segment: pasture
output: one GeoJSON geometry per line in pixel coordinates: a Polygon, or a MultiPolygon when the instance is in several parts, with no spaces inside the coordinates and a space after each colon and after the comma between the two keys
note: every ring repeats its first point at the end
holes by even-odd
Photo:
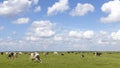
{"type": "Polygon", "coordinates": [[[54,55],[53,53],[49,53],[47,56],[43,56],[43,53],[40,53],[40,55],[42,59],[42,63],[40,63],[33,61],[29,59],[29,55],[28,54],[24,54],[17,56],[19,57],[11,60],[8,60],[7,56],[6,54],[2,55],[0,55],[0,68],[120,68],[120,53],[102,53],[102,55],[100,56],[94,56],[93,53],[76,53],[78,54],[73,53],[69,53],[69,55],[66,51],[62,57],[61,53],[58,54],[60,55],[54,55]],[[85,57],[82,58],[81,55],[83,54],[85,57]]]}

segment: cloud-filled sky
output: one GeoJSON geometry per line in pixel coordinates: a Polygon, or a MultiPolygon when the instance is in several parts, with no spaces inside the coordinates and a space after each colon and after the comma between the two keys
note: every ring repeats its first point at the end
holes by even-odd
{"type": "Polygon", "coordinates": [[[70,50],[79,51],[107,51],[120,51],[120,4],[120,0],[46,0],[0,0],[0,51],[72,51],[70,50]]]}

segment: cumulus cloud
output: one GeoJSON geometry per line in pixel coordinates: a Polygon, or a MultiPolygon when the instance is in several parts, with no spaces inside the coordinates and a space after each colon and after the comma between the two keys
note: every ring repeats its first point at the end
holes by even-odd
{"type": "Polygon", "coordinates": [[[22,50],[49,50],[47,51],[52,50],[56,50],[54,51],[61,50],[65,50],[63,51],[72,50],[109,50],[113,49],[112,50],[116,49],[117,46],[119,50],[119,43],[120,45],[119,39],[115,40],[113,39],[116,39],[119,35],[119,31],[113,33],[112,31],[111,34],[105,34],[104,33],[105,32],[107,31],[104,31],[102,35],[100,32],[99,34],[100,31],[97,33],[91,30],[82,31],[74,30],[67,30],[65,33],[64,31],[60,33],[58,31],[57,35],[54,30],[52,29],[54,24],[52,22],[44,20],[39,20],[41,21],[34,21],[31,25],[29,29],[26,33],[26,34],[22,39],[15,41],[14,41],[12,37],[8,37],[7,40],[0,39],[0,44],[1,42],[0,46],[2,46],[1,48],[5,47],[4,46],[8,47],[12,49],[12,48],[17,49],[21,47],[22,48],[24,49],[22,50]],[[49,30],[50,31],[51,31],[55,33],[50,34],[49,35],[49,30]],[[48,32],[44,31],[46,32],[43,31],[45,30],[47,30],[48,32]],[[114,38],[113,36],[118,36],[114,38]],[[43,32],[45,33],[41,33],[39,32],[43,32]],[[9,45],[9,46],[7,45],[8,43],[9,45]],[[104,35],[103,37],[103,35],[104,34],[104,35]],[[108,36],[110,37],[107,37],[108,36]]]}
{"type": "Polygon", "coordinates": [[[70,37],[81,38],[87,39],[91,39],[94,35],[94,31],[88,30],[86,31],[70,31],[69,34],[70,37]]]}
{"type": "Polygon", "coordinates": [[[41,11],[41,7],[40,6],[36,6],[38,7],[35,7],[34,12],[38,12],[41,11]]]}
{"type": "Polygon", "coordinates": [[[29,23],[30,19],[26,17],[27,18],[18,18],[17,20],[13,21],[13,24],[24,24],[29,23]]]}
{"type": "Polygon", "coordinates": [[[39,1],[40,0],[32,0],[33,2],[33,4],[37,5],[39,1]]]}
{"type": "Polygon", "coordinates": [[[91,4],[86,3],[84,4],[78,3],[76,7],[73,9],[72,10],[70,13],[70,15],[75,16],[82,16],[88,13],[89,12],[93,12],[94,10],[94,6],[91,4]]]}
{"type": "Polygon", "coordinates": [[[102,39],[98,40],[98,44],[103,45],[109,45],[111,43],[107,40],[100,40],[102,39]]]}
{"type": "Polygon", "coordinates": [[[100,34],[105,35],[108,33],[106,31],[102,31],[101,29],[100,34]]]}
{"type": "Polygon", "coordinates": [[[4,30],[6,28],[4,26],[0,26],[0,31],[4,30]]]}
{"type": "Polygon", "coordinates": [[[111,38],[114,40],[120,40],[120,30],[116,31],[118,32],[112,32],[111,34],[111,38]]]}
{"type": "Polygon", "coordinates": [[[52,26],[53,24],[49,21],[34,21],[32,25],[34,31],[35,28],[35,31],[36,35],[40,36],[41,37],[48,37],[54,35],[56,33],[52,30],[52,26]]]}
{"type": "Polygon", "coordinates": [[[94,36],[94,31],[88,30],[89,31],[85,31],[83,34],[84,38],[90,39],[91,38],[94,36]]]}
{"type": "MultiPolygon", "coordinates": [[[[37,21],[33,21],[29,28],[28,29],[25,33],[25,35],[21,38],[17,39],[17,37],[15,40],[13,36],[8,36],[6,39],[0,38],[0,44],[1,42],[0,46],[1,48],[6,50],[7,49],[20,50],[24,50],[28,51],[29,50],[31,51],[35,50],[46,51],[44,50],[51,51],[51,50],[54,51],[61,50],[65,51],[70,50],[101,50],[117,50],[115,49],[119,50],[120,38],[120,30],[119,30],[115,32],[107,33],[107,31],[103,31],[99,30],[101,31],[96,32],[92,30],[86,30],[82,31],[77,29],[75,30],[68,30],[64,29],[60,30],[60,32],[55,30],[58,30],[55,28],[57,24],[54,23],[48,20],[39,20],[37,21]],[[9,47],[10,48],[5,48],[5,47],[9,47]]],[[[15,32],[12,33],[15,34],[16,34],[16,30],[15,32]]]]}
{"type": "Polygon", "coordinates": [[[62,36],[58,35],[57,35],[53,37],[55,38],[54,39],[57,41],[59,41],[63,40],[62,36]]]}
{"type": "Polygon", "coordinates": [[[54,28],[53,30],[54,24],[49,21],[45,20],[46,21],[42,20],[40,21],[34,21],[30,27],[27,33],[25,34],[28,36],[27,39],[35,40],[39,40],[41,38],[47,38],[53,36],[55,33],[54,28]]]}
{"type": "MultiPolygon", "coordinates": [[[[46,49],[46,47],[48,51],[49,50],[49,46],[56,44],[53,42],[55,41],[54,38],[55,33],[56,33],[54,28],[56,24],[53,23],[47,20],[41,20],[39,21],[33,21],[29,28],[28,29],[25,33],[25,35],[18,39],[15,39],[14,41],[14,36],[10,36],[4,40],[0,40],[0,47],[6,50],[10,49],[11,50],[19,50],[32,51],[30,50],[34,51],[33,50],[37,51],[37,50],[41,51],[46,49]],[[5,47],[10,47],[8,48],[3,48],[5,47]],[[7,45],[8,44],[10,45],[7,45]]],[[[12,32],[15,34],[16,34],[16,32],[12,32]]],[[[56,39],[58,40],[57,37],[56,35],[56,39]]],[[[60,38],[59,39],[60,41],[60,38]]]]}
{"type": "Polygon", "coordinates": [[[120,18],[119,20],[120,16],[120,0],[113,0],[108,2],[107,2],[102,5],[101,10],[109,15],[105,17],[100,18],[102,19],[100,20],[105,23],[119,22],[120,22],[120,18]]]}
{"type": "Polygon", "coordinates": [[[61,13],[69,9],[68,2],[68,0],[59,0],[59,2],[57,2],[53,5],[50,7],[48,7],[48,9],[47,14],[50,15],[56,15],[57,13],[61,13]]]}
{"type": "Polygon", "coordinates": [[[82,33],[84,32],[78,31],[70,31],[69,34],[70,37],[75,37],[79,38],[83,36],[82,33]]]}
{"type": "Polygon", "coordinates": [[[1,3],[0,4],[0,15],[7,16],[12,16],[22,12],[29,8],[31,6],[32,2],[31,0],[6,0],[1,3]]]}

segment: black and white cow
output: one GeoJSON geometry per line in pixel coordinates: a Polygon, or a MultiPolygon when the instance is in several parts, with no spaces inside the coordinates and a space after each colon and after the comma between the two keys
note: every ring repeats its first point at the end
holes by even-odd
{"type": "Polygon", "coordinates": [[[48,52],[44,52],[43,55],[46,56],[50,53],[48,52]]]}
{"type": "Polygon", "coordinates": [[[94,55],[97,56],[101,56],[103,54],[100,52],[95,52],[94,55]]]}
{"type": "Polygon", "coordinates": [[[12,59],[17,58],[17,53],[13,52],[9,52],[8,55],[8,59],[12,59]]]}
{"type": "Polygon", "coordinates": [[[36,61],[42,63],[42,61],[40,57],[39,53],[35,52],[34,53],[30,53],[30,58],[33,62],[35,60],[36,61]]]}

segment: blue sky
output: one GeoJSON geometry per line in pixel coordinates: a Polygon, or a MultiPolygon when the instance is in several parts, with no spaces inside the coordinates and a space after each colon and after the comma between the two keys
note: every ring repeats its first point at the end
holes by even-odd
{"type": "Polygon", "coordinates": [[[16,50],[31,51],[35,50],[44,51],[56,51],[79,50],[92,51],[96,50],[105,51],[119,51],[120,49],[119,43],[120,39],[120,12],[119,14],[120,8],[120,0],[69,0],[47,0],[49,1],[43,0],[1,0],[0,3],[0,51],[16,50]]]}

